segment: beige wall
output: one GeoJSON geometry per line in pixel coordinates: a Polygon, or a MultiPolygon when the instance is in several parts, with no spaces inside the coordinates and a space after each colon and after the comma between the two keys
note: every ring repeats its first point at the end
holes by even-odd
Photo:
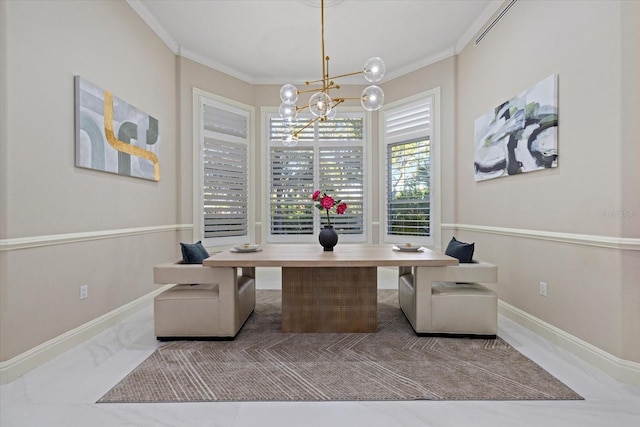
{"type": "MultiPolygon", "coordinates": [[[[0,214],[2,221],[0,236],[5,242],[31,238],[41,243],[46,237],[177,224],[177,112],[175,56],[125,1],[76,2],[62,1],[34,2],[2,1],[0,12],[3,20],[0,30],[2,42],[1,84],[2,102],[0,214]],[[160,183],[74,167],[74,75],[81,76],[158,119],[160,128],[160,183]]],[[[123,236],[5,251],[0,252],[0,361],[5,361],[134,300],[157,288],[152,283],[152,265],[178,255],[177,232],[171,231],[123,236]],[[79,286],[89,285],[89,299],[79,300],[79,286]]]]}
{"type": "MultiPolygon", "coordinates": [[[[640,66],[640,2],[624,2],[621,9],[621,68],[620,83],[623,93],[620,109],[621,133],[621,193],[622,205],[627,212],[620,218],[620,236],[640,237],[640,66]]],[[[622,312],[621,325],[621,335],[624,341],[627,337],[637,337],[621,349],[620,357],[627,360],[640,360],[639,316],[640,308],[640,253],[628,251],[621,257],[621,269],[623,277],[621,297],[622,312]]]]}
{"type": "Polygon", "coordinates": [[[620,358],[640,362],[640,251],[590,246],[599,236],[611,240],[640,237],[638,149],[638,2],[590,1],[519,1],[476,47],[471,42],[458,57],[456,106],[455,223],[473,225],[455,234],[464,240],[475,241],[478,256],[499,265],[499,297],[508,303],[620,358]],[[559,168],[475,183],[473,175],[473,125],[476,118],[553,73],[559,74],[559,168]],[[529,230],[535,233],[552,232],[572,238],[587,235],[579,244],[517,236],[505,229],[529,230]],[[548,297],[538,295],[539,281],[548,282],[548,297]],[[490,234],[481,227],[495,227],[490,234]]]}
{"type": "Polygon", "coordinates": [[[182,57],[178,57],[179,117],[180,134],[179,141],[179,167],[181,172],[178,177],[178,185],[180,192],[180,198],[178,208],[180,221],[184,223],[193,223],[193,166],[194,162],[193,139],[194,122],[193,113],[193,92],[194,88],[248,105],[254,105],[254,90],[252,85],[188,59],[182,57]]]}
{"type": "MultiPolygon", "coordinates": [[[[456,155],[455,136],[455,74],[457,58],[451,57],[386,83],[382,86],[385,92],[385,102],[392,102],[404,99],[416,94],[438,88],[440,89],[440,114],[435,116],[439,123],[439,145],[432,146],[433,154],[440,156],[439,172],[435,174],[441,183],[436,183],[436,188],[440,190],[440,206],[431,205],[434,211],[439,208],[440,214],[440,223],[450,223],[454,221],[455,207],[455,164],[454,160],[456,155]]],[[[440,249],[439,230],[433,229],[435,249],[440,249]]],[[[434,191],[432,195],[437,196],[434,191]]]]}
{"type": "MultiPolygon", "coordinates": [[[[493,261],[500,266],[499,298],[622,359],[640,362],[640,265],[639,252],[481,232],[483,226],[625,239],[639,237],[638,215],[640,188],[638,134],[638,2],[520,1],[477,47],[470,44],[458,57],[450,58],[384,84],[387,103],[438,87],[441,91],[440,142],[442,223],[475,225],[476,229],[454,232],[460,239],[477,241],[477,258],[493,261]],[[551,73],[559,74],[560,100],[559,168],[478,183],[473,180],[473,120],[551,73]],[[549,297],[538,296],[538,281],[549,283],[549,297]],[[625,209],[632,215],[605,215],[625,209]]],[[[124,1],[74,2],[0,2],[0,240],[192,223],[193,122],[192,91],[194,87],[256,107],[256,149],[261,147],[260,106],[278,107],[278,86],[251,85],[182,57],[176,57],[124,1]],[[73,77],[77,73],[160,120],[161,179],[160,183],[74,168],[73,77]]],[[[191,240],[191,233],[170,231],[0,252],[0,363],[153,291],[151,265],[178,255],[178,241],[191,240]],[[89,298],[80,302],[78,294],[80,284],[89,284],[89,298]]],[[[378,113],[373,115],[374,143],[377,147],[378,113]]],[[[358,95],[361,87],[345,87],[345,96],[358,95]]],[[[445,245],[453,231],[447,229],[439,241],[445,245]]],[[[265,221],[257,205],[256,222],[265,221]]]]}

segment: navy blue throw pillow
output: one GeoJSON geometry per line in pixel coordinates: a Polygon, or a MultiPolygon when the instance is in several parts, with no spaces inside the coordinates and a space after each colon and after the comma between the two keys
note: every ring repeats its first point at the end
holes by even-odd
{"type": "Polygon", "coordinates": [[[457,258],[460,263],[471,263],[473,258],[474,248],[475,243],[468,243],[460,242],[454,238],[453,236],[446,249],[445,254],[446,255],[457,258]]]}
{"type": "Polygon", "coordinates": [[[200,241],[193,244],[184,243],[180,243],[183,257],[183,263],[188,264],[201,264],[203,260],[209,257],[208,253],[200,241]]]}

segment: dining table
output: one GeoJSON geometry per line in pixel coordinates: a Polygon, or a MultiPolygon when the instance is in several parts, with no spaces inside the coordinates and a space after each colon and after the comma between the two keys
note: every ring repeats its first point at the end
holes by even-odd
{"type": "Polygon", "coordinates": [[[331,251],[324,251],[322,246],[315,244],[265,244],[243,250],[241,245],[213,255],[203,261],[204,266],[220,268],[231,268],[280,267],[282,272],[281,286],[282,298],[281,318],[282,332],[350,333],[378,332],[377,310],[377,268],[382,267],[429,267],[436,268],[459,264],[457,259],[423,247],[399,247],[392,244],[339,244],[331,251]]]}

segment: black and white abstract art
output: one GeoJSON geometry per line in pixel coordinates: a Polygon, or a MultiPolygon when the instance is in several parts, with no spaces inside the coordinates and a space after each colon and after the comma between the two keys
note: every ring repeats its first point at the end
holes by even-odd
{"type": "Polygon", "coordinates": [[[492,111],[476,119],[474,128],[475,136],[475,180],[479,181],[550,168],[557,167],[558,155],[557,149],[558,109],[557,95],[558,81],[558,74],[553,74],[522,93],[498,106],[492,111]]]}

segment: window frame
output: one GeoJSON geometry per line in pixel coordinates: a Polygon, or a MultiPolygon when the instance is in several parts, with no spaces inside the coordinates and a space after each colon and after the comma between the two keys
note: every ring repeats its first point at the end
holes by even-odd
{"type": "Polygon", "coordinates": [[[379,192],[381,201],[379,210],[380,226],[380,242],[392,244],[405,243],[430,247],[435,247],[439,241],[441,209],[440,172],[440,87],[384,105],[380,111],[379,122],[379,192]],[[388,163],[387,146],[403,142],[407,143],[427,138],[409,137],[405,140],[389,140],[386,130],[386,116],[389,112],[425,98],[431,98],[431,115],[430,128],[428,132],[430,154],[429,155],[430,172],[429,217],[430,236],[417,236],[395,235],[390,234],[388,216],[389,209],[388,182],[388,163]]]}
{"type": "Polygon", "coordinates": [[[251,106],[201,90],[193,87],[193,215],[193,237],[195,241],[201,240],[205,247],[225,247],[244,242],[255,241],[255,204],[251,201],[255,200],[253,181],[255,142],[254,134],[255,118],[255,108],[251,106]],[[223,138],[219,139],[231,142],[247,144],[247,215],[246,219],[247,225],[246,234],[235,236],[204,238],[204,158],[203,154],[205,133],[210,132],[204,130],[203,104],[207,104],[230,112],[247,116],[247,138],[233,137],[223,138]]]}
{"type": "MultiPolygon", "coordinates": [[[[363,153],[362,157],[363,167],[363,195],[362,234],[340,234],[340,243],[371,243],[372,234],[371,207],[371,192],[373,185],[371,175],[372,154],[371,143],[371,113],[355,107],[341,107],[337,117],[363,117],[363,139],[356,144],[351,141],[328,141],[319,142],[315,140],[309,141],[299,141],[298,146],[303,146],[313,147],[314,153],[314,190],[324,190],[316,187],[320,180],[318,163],[320,146],[329,147],[344,144],[358,145],[362,147],[363,153]]],[[[313,222],[314,230],[312,234],[296,235],[277,235],[271,234],[270,179],[270,151],[272,146],[281,146],[282,142],[270,139],[270,118],[279,117],[278,108],[268,107],[261,107],[263,141],[261,154],[263,161],[263,175],[262,191],[263,195],[261,208],[263,214],[262,241],[269,243],[317,243],[318,235],[320,228],[320,217],[323,213],[314,207],[313,211],[314,217],[313,222]]],[[[309,193],[309,204],[313,204],[309,193]]],[[[333,211],[332,219],[337,215],[333,211]]]]}

